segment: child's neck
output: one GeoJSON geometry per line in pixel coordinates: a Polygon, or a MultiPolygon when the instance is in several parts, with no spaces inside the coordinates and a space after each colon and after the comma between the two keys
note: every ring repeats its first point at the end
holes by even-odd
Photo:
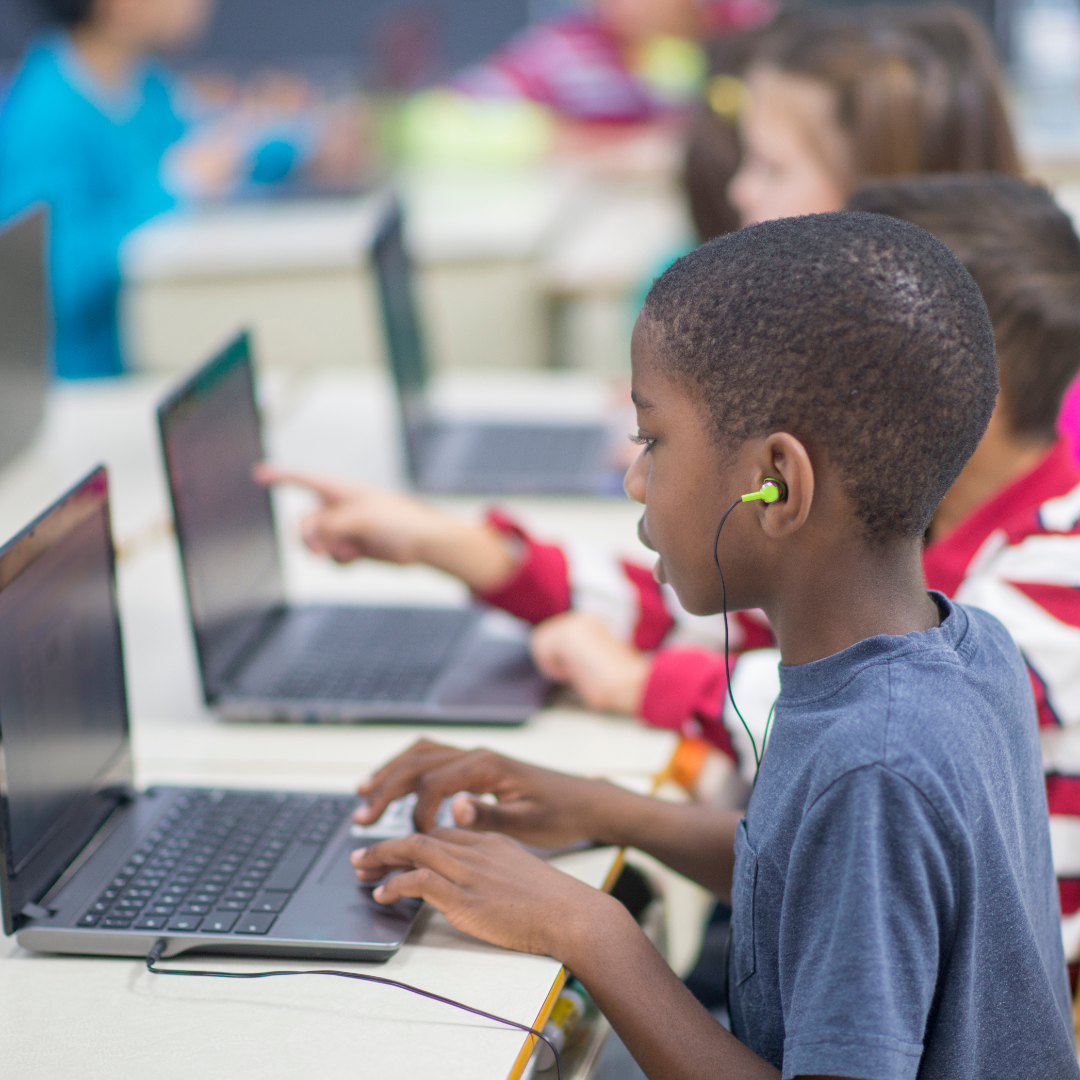
{"type": "Polygon", "coordinates": [[[801,560],[801,567],[789,564],[780,574],[771,603],[765,607],[780,646],[783,665],[803,664],[833,655],[866,638],[881,634],[898,635],[926,630],[939,625],[939,611],[926,592],[921,563],[921,544],[918,539],[894,543],[881,548],[869,547],[860,537],[851,537],[832,551],[806,552],[810,557],[801,560]]]}
{"type": "Polygon", "coordinates": [[[100,84],[110,89],[120,89],[129,82],[133,71],[142,57],[142,51],[130,41],[104,27],[88,25],[74,28],[70,33],[72,43],[81,61],[100,84]]]}

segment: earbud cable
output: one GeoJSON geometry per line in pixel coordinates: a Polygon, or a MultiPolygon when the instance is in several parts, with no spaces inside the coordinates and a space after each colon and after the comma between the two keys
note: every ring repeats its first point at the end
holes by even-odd
{"type": "MultiPolygon", "coordinates": [[[[735,701],[731,685],[729,629],[725,581],[718,557],[718,544],[721,531],[730,513],[744,501],[741,497],[729,506],[722,517],[716,531],[713,548],[714,564],[720,580],[722,591],[722,609],[724,624],[724,658],[726,689],[726,697],[730,702],[750,741],[755,763],[754,784],[757,779],[771,722],[776,705],[775,699],[770,709],[762,738],[762,745],[760,754],[756,741],[748,724],[735,701]]],[[[720,709],[722,723],[723,703],[720,709]]]]}

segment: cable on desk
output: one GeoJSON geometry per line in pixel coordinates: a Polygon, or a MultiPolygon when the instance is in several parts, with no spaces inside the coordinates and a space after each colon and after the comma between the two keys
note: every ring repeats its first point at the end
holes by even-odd
{"type": "Polygon", "coordinates": [[[319,975],[338,977],[373,983],[400,989],[510,1027],[532,1035],[547,1044],[554,1054],[558,1080],[562,1080],[561,1061],[558,1050],[543,1032],[513,1020],[507,1019],[426,990],[389,978],[367,974],[329,969],[291,970],[276,970],[256,972],[235,972],[189,969],[163,969],[156,966],[167,946],[167,940],[161,937],[146,956],[146,969],[153,974],[198,977],[211,977],[235,979],[257,979],[276,976],[319,975]]]}

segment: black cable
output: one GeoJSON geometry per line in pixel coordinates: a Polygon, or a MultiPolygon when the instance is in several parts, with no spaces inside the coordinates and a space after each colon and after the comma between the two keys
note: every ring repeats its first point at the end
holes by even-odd
{"type": "Polygon", "coordinates": [[[167,940],[161,937],[146,956],[146,969],[153,974],[198,977],[213,977],[235,979],[257,979],[276,976],[319,975],[339,977],[378,984],[405,990],[421,997],[445,1004],[463,1011],[519,1030],[534,1036],[546,1043],[554,1055],[558,1080],[562,1080],[561,1060],[559,1052],[550,1039],[540,1031],[518,1022],[508,1019],[396,980],[374,975],[328,969],[294,970],[276,970],[256,972],[234,972],[188,969],[163,969],[155,966],[167,947],[167,940]]]}
{"type": "MultiPolygon", "coordinates": [[[[722,589],[722,609],[724,625],[724,660],[727,697],[731,703],[750,740],[755,762],[754,784],[756,783],[776,701],[774,701],[769,713],[763,735],[761,753],[759,753],[756,741],[734,698],[731,683],[729,652],[729,635],[728,614],[726,600],[726,585],[718,557],[718,544],[721,531],[730,513],[744,501],[740,498],[728,507],[721,519],[716,531],[713,548],[714,565],[718,573],[722,589]]],[[[722,702],[720,720],[722,724],[723,706],[722,702]]]]}
{"type": "MultiPolygon", "coordinates": [[[[713,548],[714,564],[718,573],[722,589],[722,607],[724,626],[724,655],[727,696],[730,701],[750,740],[755,762],[756,769],[760,768],[760,757],[754,737],[734,698],[731,686],[729,651],[729,636],[728,615],[726,601],[726,585],[718,557],[718,544],[721,531],[730,513],[743,502],[740,497],[724,512],[716,531],[713,548]]],[[[722,722],[723,704],[721,710],[721,724],[722,722]]]]}

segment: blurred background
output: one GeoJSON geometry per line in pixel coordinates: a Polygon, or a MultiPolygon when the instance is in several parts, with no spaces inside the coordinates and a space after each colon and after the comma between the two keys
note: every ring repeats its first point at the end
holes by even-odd
{"type": "MultiPolygon", "coordinates": [[[[58,322],[57,371],[67,377],[190,367],[239,326],[252,327],[262,365],[382,368],[386,352],[366,255],[373,196],[391,190],[402,200],[427,350],[434,369],[570,369],[617,376],[628,370],[628,342],[635,312],[653,276],[679,252],[746,219],[729,199],[727,185],[740,163],[738,128],[747,99],[743,78],[759,33],[781,10],[772,0],[311,0],[223,0],[203,12],[198,28],[146,53],[161,57],[182,136],[159,151],[162,191],[132,213],[95,255],[116,285],[96,317],[117,342],[66,360],[65,310],[87,323],[69,273],[67,195],[54,198],[53,283],[58,322]]],[[[1020,171],[1053,184],[1065,206],[1072,205],[1080,168],[1080,8],[1076,0],[977,0],[961,5],[981,28],[1020,153],[1020,171]]],[[[19,181],[26,151],[14,135],[5,159],[4,132],[16,126],[21,58],[43,41],[56,47],[59,13],[137,6],[139,0],[0,0],[0,102],[0,195],[0,219],[34,198],[33,184],[19,181]]],[[[866,4],[801,4],[787,12],[858,14],[866,4]]],[[[947,10],[902,3],[892,11],[947,10]]]]}

